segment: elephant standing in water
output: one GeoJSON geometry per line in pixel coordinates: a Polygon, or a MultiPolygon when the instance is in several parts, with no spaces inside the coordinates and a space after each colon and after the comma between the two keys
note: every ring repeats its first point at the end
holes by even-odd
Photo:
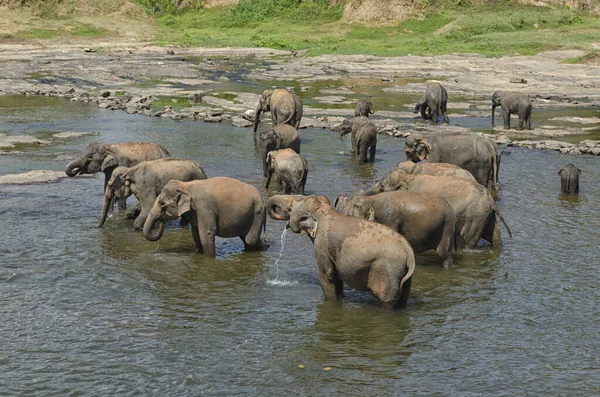
{"type": "MultiPolygon", "coordinates": [[[[84,150],[81,155],[67,166],[65,172],[70,178],[80,174],[93,174],[102,171],[105,175],[104,188],[105,190],[112,173],[117,166],[131,167],[142,161],[153,160],[172,156],[163,146],[154,143],[144,142],[126,142],[113,144],[91,143],[84,150]]],[[[126,209],[125,199],[119,199],[119,209],[126,209]]]]}
{"type": "Polygon", "coordinates": [[[582,171],[572,164],[568,164],[557,173],[561,176],[561,194],[579,194],[579,176],[582,171]]]}
{"type": "Polygon", "coordinates": [[[140,213],[133,222],[135,230],[141,230],[157,196],[161,193],[164,186],[171,180],[187,181],[207,179],[205,172],[199,164],[194,161],[174,158],[170,157],[161,159],[141,162],[132,167],[118,167],[114,170],[105,190],[104,201],[101,219],[98,226],[102,227],[105,222],[112,198],[125,199],[133,193],[140,202],[140,213]]]}
{"type": "Polygon", "coordinates": [[[285,124],[281,124],[274,127],[270,130],[259,135],[259,145],[261,149],[261,158],[263,166],[263,173],[266,178],[267,175],[267,154],[272,151],[289,148],[300,154],[301,139],[296,129],[289,125],[285,124]]]}
{"type": "Polygon", "coordinates": [[[497,144],[488,138],[474,133],[454,133],[436,132],[425,135],[421,134],[412,134],[405,139],[405,151],[407,159],[416,163],[425,160],[434,163],[447,163],[456,165],[470,172],[480,184],[491,189],[498,189],[498,175],[500,164],[500,154],[497,144]]]}
{"type": "Polygon", "coordinates": [[[531,130],[531,119],[532,105],[531,101],[527,95],[519,93],[498,91],[493,93],[492,98],[492,127],[494,127],[495,108],[500,105],[503,111],[504,129],[510,129],[510,114],[517,114],[519,118],[518,130],[522,130],[524,128],[531,130]]]}
{"type": "Polygon", "coordinates": [[[346,134],[351,133],[351,142],[352,146],[351,153],[359,156],[359,163],[364,163],[368,161],[374,162],[377,143],[377,128],[366,116],[361,116],[350,119],[343,120],[341,127],[340,139],[346,134]],[[369,152],[369,158],[367,161],[367,152],[369,152]]]}
{"type": "Polygon", "coordinates": [[[336,199],[334,204],[336,211],[344,215],[354,216],[370,220],[386,225],[399,233],[407,239],[416,254],[434,249],[443,262],[443,267],[448,268],[453,265],[451,252],[454,245],[455,225],[455,218],[454,211],[446,199],[425,193],[402,191],[392,191],[380,193],[369,197],[350,197],[340,196],[336,199]]]}
{"type": "Polygon", "coordinates": [[[357,104],[354,111],[355,117],[366,116],[364,117],[369,117],[369,115],[374,113],[372,110],[372,102],[366,100],[362,100],[357,103],[357,104]]]}
{"type": "Polygon", "coordinates": [[[441,163],[425,162],[415,163],[411,161],[406,161],[398,163],[397,168],[409,174],[420,175],[445,176],[451,176],[456,177],[470,181],[477,182],[472,174],[468,171],[456,165],[447,163],[441,163]]]}
{"type": "Polygon", "coordinates": [[[415,263],[414,252],[407,240],[389,227],[362,219],[343,215],[336,213],[325,196],[298,196],[279,195],[271,197],[267,205],[267,211],[272,218],[278,220],[289,220],[289,226],[294,233],[307,234],[313,242],[317,264],[318,281],[326,299],[343,298],[343,283],[357,290],[370,291],[381,301],[384,308],[405,308],[408,299],[415,263]]]}
{"type": "Polygon", "coordinates": [[[270,111],[271,114],[274,127],[279,124],[288,124],[297,129],[299,128],[301,119],[303,114],[303,105],[299,97],[283,88],[279,88],[272,90],[264,90],[260,98],[259,103],[255,111],[253,126],[253,132],[256,134],[261,113],[270,111]]]}
{"type": "Polygon", "coordinates": [[[445,198],[454,210],[456,221],[456,237],[458,245],[465,245],[469,248],[475,248],[479,240],[483,239],[494,245],[500,245],[500,233],[496,221],[496,214],[504,224],[510,236],[512,237],[511,231],[498,209],[489,191],[484,187],[477,183],[454,177],[447,176],[411,175],[399,170],[394,170],[366,191],[358,194],[364,196],[371,196],[385,191],[405,190],[426,193],[445,198]]]}
{"type": "Polygon", "coordinates": [[[267,242],[266,229],[266,215],[264,202],[259,192],[255,187],[235,179],[224,177],[215,177],[210,179],[185,182],[171,180],[166,184],[157,198],[144,224],[143,231],[145,237],[152,242],[161,239],[164,229],[164,222],[181,216],[190,212],[192,236],[198,252],[214,258],[216,254],[215,249],[215,237],[240,237],[247,250],[263,250],[265,246],[261,239],[261,233],[264,229],[264,238],[267,242]],[[156,222],[160,222],[157,233],[153,235],[152,230],[156,222]]]}
{"type": "Polygon", "coordinates": [[[284,187],[284,193],[289,194],[293,190],[304,196],[304,190],[307,178],[308,170],[308,165],[306,159],[301,155],[291,149],[287,148],[279,150],[268,152],[266,163],[268,175],[265,184],[265,188],[268,188],[274,172],[280,188],[284,187]]]}
{"type": "Polygon", "coordinates": [[[423,96],[413,109],[413,113],[421,113],[421,115],[424,119],[428,119],[437,124],[438,120],[438,115],[441,113],[444,123],[448,124],[449,120],[447,114],[447,103],[448,97],[446,89],[438,82],[433,82],[428,84],[425,92],[423,96]],[[430,115],[427,114],[427,109],[429,109],[430,115]]]}

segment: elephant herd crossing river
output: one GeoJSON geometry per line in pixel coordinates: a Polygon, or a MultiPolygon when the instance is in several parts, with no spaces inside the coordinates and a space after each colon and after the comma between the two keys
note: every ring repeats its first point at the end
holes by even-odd
{"type": "MultiPolygon", "coordinates": [[[[196,252],[215,257],[215,237],[239,237],[247,250],[267,250],[266,218],[285,221],[293,232],[307,235],[314,244],[318,280],[326,299],[343,297],[344,284],[358,290],[372,291],[386,309],[406,307],[415,266],[415,254],[434,249],[445,269],[456,265],[451,252],[462,247],[475,248],[482,239],[495,246],[501,243],[497,219],[501,220],[511,236],[510,228],[499,212],[494,200],[499,184],[500,153],[495,142],[477,134],[436,132],[428,135],[413,135],[406,139],[406,160],[366,191],[340,193],[332,205],[328,197],[321,195],[303,196],[310,165],[300,153],[301,136],[298,132],[304,106],[298,97],[284,89],[263,91],[255,113],[253,131],[257,132],[261,112],[271,112],[273,127],[259,134],[255,140],[268,187],[274,173],[281,194],[272,195],[266,202],[257,188],[245,182],[224,176],[208,177],[199,163],[191,160],[173,158],[166,148],[150,142],[104,144],[92,143],[65,169],[68,176],[105,172],[104,201],[99,227],[103,226],[116,198],[121,209],[125,209],[125,199],[132,194],[140,201],[126,213],[134,219],[134,228],[142,231],[147,240],[156,241],[163,235],[165,222],[181,217],[181,226],[190,225],[196,252]]],[[[342,122],[342,136],[349,132],[352,137],[352,154],[357,155],[360,163],[374,161],[378,132],[368,117],[373,113],[371,101],[362,101],[357,104],[354,118],[342,122]]],[[[414,109],[435,119],[440,111],[447,123],[446,108],[447,95],[441,84],[427,86],[426,93],[414,109]]],[[[496,93],[494,107],[507,105],[514,98],[496,93]]],[[[523,112],[525,126],[529,126],[530,109],[523,112]]],[[[319,178],[318,170],[311,173],[311,178],[319,178]]]]}

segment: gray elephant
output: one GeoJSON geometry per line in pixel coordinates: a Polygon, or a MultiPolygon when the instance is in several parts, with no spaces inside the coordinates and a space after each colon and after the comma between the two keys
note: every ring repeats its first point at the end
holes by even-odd
{"type": "Polygon", "coordinates": [[[371,291],[381,302],[384,308],[405,308],[408,299],[415,263],[414,252],[407,240],[389,227],[373,222],[336,213],[325,196],[288,196],[279,195],[271,197],[267,205],[267,211],[272,218],[278,220],[289,220],[289,226],[294,233],[308,234],[314,245],[317,267],[317,277],[326,299],[343,298],[343,283],[354,289],[362,291],[371,291]]]}
{"type": "Polygon", "coordinates": [[[106,219],[110,204],[115,196],[118,199],[125,199],[133,193],[140,202],[140,212],[134,220],[134,226],[135,230],[141,230],[157,196],[161,193],[164,186],[171,180],[187,181],[207,179],[205,172],[199,164],[194,161],[174,158],[173,157],[141,162],[132,167],[118,167],[114,170],[105,190],[104,201],[101,219],[98,226],[102,227],[106,219]]]}
{"type": "Polygon", "coordinates": [[[473,182],[477,182],[472,174],[468,171],[456,165],[447,163],[443,163],[423,162],[415,163],[411,161],[406,161],[398,163],[397,168],[409,174],[420,175],[447,176],[451,176],[461,178],[473,182]]]}
{"type": "MultiPolygon", "coordinates": [[[[77,159],[71,162],[67,167],[65,172],[70,178],[80,174],[93,174],[102,171],[105,175],[104,188],[105,190],[113,171],[117,166],[131,167],[142,161],[153,160],[161,158],[170,157],[170,153],[162,146],[154,143],[144,142],[127,142],[111,144],[92,143],[87,146],[77,159]]],[[[119,209],[125,209],[126,206],[124,198],[119,201],[119,209]]]]}
{"type": "Polygon", "coordinates": [[[495,124],[494,122],[495,108],[500,105],[503,111],[504,129],[510,129],[510,114],[517,114],[519,118],[518,130],[522,130],[524,128],[531,130],[531,119],[532,105],[531,101],[527,95],[521,93],[497,91],[492,94],[492,128],[495,124]]]}
{"type": "Polygon", "coordinates": [[[340,127],[340,139],[346,134],[351,133],[351,142],[352,146],[351,153],[359,156],[359,162],[364,163],[368,161],[374,162],[377,143],[377,128],[366,116],[360,116],[350,119],[344,119],[340,127]],[[367,161],[367,152],[369,152],[369,158],[367,161]]]}
{"type": "Polygon", "coordinates": [[[497,144],[488,138],[474,133],[457,133],[436,132],[425,135],[421,134],[412,134],[405,139],[405,151],[407,159],[416,163],[425,160],[434,163],[447,163],[456,165],[470,172],[480,184],[492,189],[498,189],[498,176],[500,164],[500,154],[497,144]]]}
{"type": "Polygon", "coordinates": [[[263,166],[263,173],[266,178],[267,175],[267,154],[272,151],[289,148],[300,154],[301,139],[296,128],[286,124],[281,124],[274,127],[268,131],[264,132],[259,135],[259,145],[261,149],[261,158],[263,166]]]}
{"type": "Polygon", "coordinates": [[[561,178],[561,194],[579,194],[579,176],[582,171],[572,164],[568,164],[557,173],[561,178]]]}
{"type": "Polygon", "coordinates": [[[442,260],[442,264],[446,269],[453,265],[451,252],[454,245],[455,225],[455,218],[454,211],[446,199],[426,193],[403,191],[392,191],[380,193],[369,197],[352,197],[340,196],[336,199],[334,204],[336,211],[344,215],[354,216],[370,220],[386,225],[399,233],[407,239],[416,254],[433,249],[442,260]]]}
{"type": "Polygon", "coordinates": [[[447,176],[411,175],[399,170],[394,170],[366,191],[359,193],[359,195],[370,196],[386,191],[405,190],[432,194],[446,199],[454,210],[456,221],[456,237],[457,245],[461,246],[465,245],[469,248],[475,248],[479,240],[483,239],[494,245],[500,245],[500,233],[496,221],[496,214],[504,224],[511,238],[512,233],[506,222],[500,213],[489,191],[477,183],[454,177],[447,176]]]}
{"type": "Polygon", "coordinates": [[[192,236],[198,252],[213,258],[215,257],[215,237],[240,237],[247,250],[262,250],[265,246],[261,239],[261,231],[264,231],[264,238],[267,242],[266,229],[266,214],[263,200],[259,192],[255,187],[235,179],[224,177],[215,177],[210,179],[185,182],[171,180],[165,186],[156,200],[144,224],[143,231],[145,237],[152,242],[161,239],[164,229],[164,222],[177,218],[190,211],[192,236]],[[152,230],[156,222],[159,222],[158,231],[154,234],[152,230]]]}
{"type": "Polygon", "coordinates": [[[368,117],[369,117],[369,115],[374,113],[372,110],[372,102],[371,102],[367,100],[362,100],[357,103],[357,104],[355,108],[355,113],[354,111],[355,117],[363,116],[368,117]]]}
{"type": "Polygon", "coordinates": [[[433,82],[428,84],[425,92],[423,96],[413,109],[413,113],[420,113],[423,118],[428,119],[437,124],[438,120],[438,115],[441,113],[444,123],[450,123],[447,114],[447,103],[448,97],[446,89],[438,82],[433,82]],[[429,110],[429,114],[427,114],[427,110],[429,110]]]}
{"type": "Polygon", "coordinates": [[[264,188],[268,188],[273,175],[275,173],[276,180],[280,188],[284,187],[284,193],[289,194],[293,190],[304,196],[304,190],[307,178],[308,170],[308,165],[305,157],[297,153],[291,149],[288,148],[269,152],[266,159],[268,176],[264,188]]]}
{"type": "Polygon", "coordinates": [[[303,114],[303,105],[299,97],[283,88],[279,88],[272,90],[264,90],[260,98],[259,103],[255,111],[253,126],[253,132],[256,134],[261,113],[270,111],[271,114],[274,127],[279,124],[288,124],[297,129],[299,128],[301,119],[303,114]]]}

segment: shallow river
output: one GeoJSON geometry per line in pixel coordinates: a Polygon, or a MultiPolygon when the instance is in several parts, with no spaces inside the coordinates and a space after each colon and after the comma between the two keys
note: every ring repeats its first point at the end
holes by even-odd
{"type": "MultiPolygon", "coordinates": [[[[282,258],[278,261],[284,222],[267,221],[271,247],[264,253],[245,253],[240,239],[218,239],[216,261],[195,254],[190,231],[170,224],[160,242],[150,243],[117,213],[100,229],[95,227],[102,208],[102,177],[64,179],[60,183],[0,188],[0,395],[132,395],[305,396],[328,395],[365,396],[535,395],[588,396],[600,394],[600,298],[598,260],[600,233],[600,164],[595,156],[570,157],[551,152],[503,148],[499,207],[515,234],[511,240],[503,227],[504,247],[455,253],[455,269],[444,270],[433,255],[419,256],[407,311],[383,312],[370,294],[348,290],[344,301],[324,302],[316,277],[313,248],[308,238],[287,232],[282,258]],[[560,180],[557,171],[571,161],[582,170],[580,199],[559,198],[560,180]]],[[[255,185],[266,195],[259,161],[250,129],[188,121],[176,121],[128,115],[62,99],[33,98],[17,100],[1,99],[0,132],[48,137],[61,131],[99,131],[101,136],[71,140],[34,148],[21,147],[25,155],[0,155],[0,176],[37,169],[63,170],[68,162],[54,160],[61,152],[74,155],[90,142],[152,141],[166,146],[174,156],[194,159],[203,165],[208,176],[226,175],[255,185]]],[[[389,172],[404,157],[402,140],[380,136],[376,164],[359,165],[347,153],[350,143],[329,130],[301,129],[302,151],[311,166],[306,194],[325,194],[333,200],[337,194],[354,192],[389,172]]]]}

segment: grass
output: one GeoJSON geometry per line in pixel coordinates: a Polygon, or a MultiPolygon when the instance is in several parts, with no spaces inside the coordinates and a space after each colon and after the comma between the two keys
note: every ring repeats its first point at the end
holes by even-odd
{"type": "Polygon", "coordinates": [[[306,50],[308,55],[335,53],[340,54],[368,54],[385,56],[404,55],[434,55],[458,52],[477,53],[492,57],[513,54],[532,55],[546,50],[573,49],[592,50],[592,43],[600,41],[600,18],[576,12],[567,8],[554,9],[501,3],[493,6],[466,7],[452,8],[428,14],[426,18],[407,20],[392,26],[376,26],[364,24],[351,24],[341,20],[342,10],[341,6],[329,8],[325,5],[329,1],[293,1],[294,6],[267,8],[269,3],[285,5],[292,0],[250,0],[232,8],[212,8],[158,16],[157,21],[165,28],[159,38],[159,44],[172,44],[214,47],[220,46],[265,47],[287,50],[306,50]]]}
{"type": "Polygon", "coordinates": [[[107,32],[103,28],[87,23],[82,23],[70,21],[66,21],[64,24],[53,29],[35,28],[26,29],[19,32],[14,35],[16,37],[22,37],[30,39],[47,40],[54,39],[60,37],[97,37],[102,36],[107,32]]]}
{"type": "Polygon", "coordinates": [[[570,58],[563,61],[562,63],[571,64],[585,63],[589,63],[593,62],[596,63],[600,63],[600,53],[597,51],[594,51],[587,53],[580,57],[570,58]]]}

